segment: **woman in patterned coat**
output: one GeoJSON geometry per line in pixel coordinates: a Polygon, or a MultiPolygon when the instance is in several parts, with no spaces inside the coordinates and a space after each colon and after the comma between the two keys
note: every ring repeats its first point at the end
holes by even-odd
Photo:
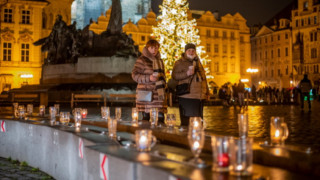
{"type": "Polygon", "coordinates": [[[164,114],[167,110],[165,89],[166,87],[164,63],[160,58],[160,55],[158,50],[160,45],[156,40],[149,40],[143,50],[141,56],[137,59],[132,72],[132,79],[138,83],[137,88],[137,95],[139,91],[152,91],[152,99],[150,102],[142,101],[138,101],[136,98],[136,106],[138,111],[142,113],[142,120],[150,120],[150,108],[158,108],[159,113],[158,116],[158,121],[164,123],[164,114]]]}

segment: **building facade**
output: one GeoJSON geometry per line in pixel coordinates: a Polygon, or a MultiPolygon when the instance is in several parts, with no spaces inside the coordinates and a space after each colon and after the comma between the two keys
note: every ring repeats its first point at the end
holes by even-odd
{"type": "MultiPolygon", "coordinates": [[[[218,18],[216,13],[214,14],[209,11],[206,12],[202,11],[189,11],[189,18],[197,17],[197,26],[201,40],[201,44],[206,51],[209,59],[211,59],[210,68],[211,74],[214,78],[213,81],[219,86],[220,86],[228,82],[234,83],[239,81],[239,79],[243,79],[248,82],[248,86],[251,82],[251,74],[247,73],[246,69],[251,68],[250,31],[246,24],[246,20],[238,13],[232,16],[233,15],[228,14],[220,18],[218,18]]],[[[130,21],[123,26],[123,31],[132,37],[136,45],[138,45],[141,52],[146,43],[151,37],[152,32],[152,27],[157,25],[157,18],[155,13],[151,11],[145,17],[140,19],[135,25],[134,22],[130,21]]],[[[99,17],[97,23],[90,24],[90,29],[96,33],[100,33],[106,29],[110,13],[106,12],[106,16],[103,15],[99,17]]]]}
{"type": "Polygon", "coordinates": [[[292,81],[292,40],[290,24],[290,20],[286,19],[281,19],[273,25],[269,27],[265,25],[258,31],[256,35],[251,38],[252,54],[251,53],[252,61],[252,67],[259,70],[259,72],[253,75],[253,84],[257,85],[266,86],[266,85],[278,88],[287,88],[291,86],[290,82],[292,81]]]}
{"type": "Polygon", "coordinates": [[[52,0],[0,0],[0,48],[0,94],[3,90],[7,91],[13,88],[17,88],[27,84],[40,84],[41,72],[44,56],[39,46],[34,46],[32,43],[44,37],[48,36],[54,23],[56,15],[61,14],[64,20],[70,23],[71,6],[72,0],[62,0],[58,1],[52,0]]]}
{"type": "Polygon", "coordinates": [[[319,81],[320,77],[319,71],[320,61],[320,41],[319,37],[320,33],[320,25],[319,21],[320,15],[320,5],[319,0],[298,0],[297,8],[292,10],[292,28],[293,50],[293,57],[292,61],[293,69],[293,81],[295,85],[303,78],[303,74],[308,74],[309,78],[314,81],[319,81]]]}

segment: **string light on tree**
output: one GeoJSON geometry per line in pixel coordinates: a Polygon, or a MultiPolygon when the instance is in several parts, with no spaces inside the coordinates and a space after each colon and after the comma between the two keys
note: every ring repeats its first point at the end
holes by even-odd
{"type": "Polygon", "coordinates": [[[159,22],[157,27],[153,27],[153,32],[152,36],[158,40],[160,44],[160,48],[161,58],[164,60],[167,72],[165,77],[170,78],[171,72],[173,68],[174,62],[180,58],[182,53],[184,53],[184,48],[187,43],[192,43],[197,45],[197,52],[200,59],[206,71],[208,80],[211,77],[209,68],[206,66],[210,60],[208,59],[205,51],[203,46],[199,46],[200,44],[200,39],[198,29],[196,29],[197,24],[195,19],[188,20],[188,13],[189,5],[186,0],[163,0],[163,4],[159,6],[161,14],[158,18],[159,22]]]}

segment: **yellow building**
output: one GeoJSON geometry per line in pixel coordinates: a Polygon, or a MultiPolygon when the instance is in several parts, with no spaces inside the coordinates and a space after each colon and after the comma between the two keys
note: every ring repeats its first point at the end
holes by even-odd
{"type": "Polygon", "coordinates": [[[259,70],[259,72],[253,75],[253,82],[256,86],[261,85],[266,85],[278,88],[285,88],[290,87],[290,83],[292,70],[292,42],[290,24],[290,20],[286,19],[280,19],[276,24],[269,27],[265,25],[260,28],[256,35],[251,38],[252,54],[252,67],[259,70]]]}
{"type": "Polygon", "coordinates": [[[0,93],[4,90],[8,90],[14,88],[18,88],[26,84],[39,84],[41,76],[41,69],[44,57],[39,47],[32,45],[33,42],[44,37],[48,36],[54,23],[56,15],[61,14],[66,21],[70,23],[71,6],[72,0],[58,0],[60,1],[50,0],[0,0],[0,6],[1,10],[0,17],[0,50],[0,93]]]}
{"type": "MultiPolygon", "coordinates": [[[[201,17],[197,19],[197,27],[199,30],[201,41],[201,45],[204,46],[211,61],[210,68],[215,83],[220,86],[227,82],[235,83],[241,78],[250,81],[251,75],[246,72],[246,69],[251,68],[250,39],[250,30],[246,24],[246,20],[238,13],[232,16],[233,15],[228,14],[222,17],[218,21],[210,11],[205,12],[203,11],[189,11],[189,18],[191,19],[193,15],[201,17]]],[[[152,33],[152,27],[157,25],[157,18],[155,13],[151,11],[147,15],[146,17],[141,19],[135,25],[130,21],[123,26],[123,31],[132,36],[132,38],[141,52],[152,33]]],[[[107,26],[107,20],[108,22],[110,12],[106,12],[106,16],[103,15],[99,17],[97,23],[90,24],[90,30],[91,30],[98,34],[105,30],[107,26]]]]}
{"type": "Polygon", "coordinates": [[[310,79],[314,81],[319,80],[320,50],[320,37],[319,30],[320,26],[319,19],[320,5],[318,1],[310,0],[298,0],[297,8],[292,10],[291,17],[292,15],[292,27],[293,49],[293,76],[294,84],[296,84],[303,78],[303,74],[308,74],[310,79]]]}

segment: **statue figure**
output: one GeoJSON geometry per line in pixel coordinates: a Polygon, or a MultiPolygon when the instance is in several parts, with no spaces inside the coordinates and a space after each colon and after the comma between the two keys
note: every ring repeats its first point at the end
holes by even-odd
{"type": "Polygon", "coordinates": [[[122,33],[122,13],[120,0],[112,0],[112,6],[110,18],[109,23],[107,29],[107,31],[111,33],[113,35],[122,33]]]}

